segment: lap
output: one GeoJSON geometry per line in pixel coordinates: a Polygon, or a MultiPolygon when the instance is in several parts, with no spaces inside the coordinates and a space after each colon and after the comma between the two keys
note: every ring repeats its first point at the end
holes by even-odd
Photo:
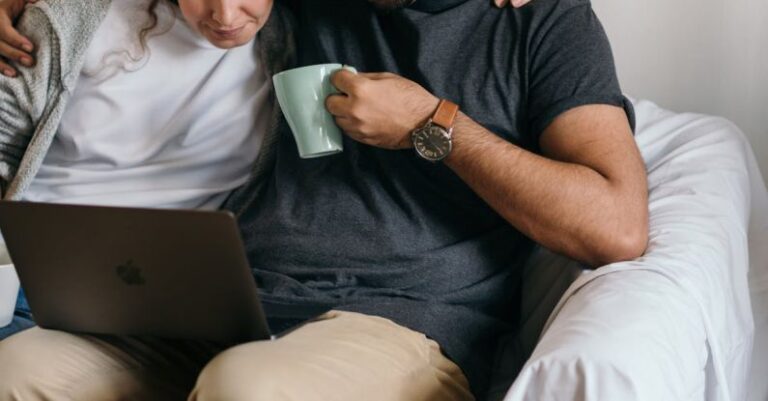
{"type": "Polygon", "coordinates": [[[352,313],[331,311],[274,341],[252,342],[228,349],[209,361],[218,350],[210,344],[141,338],[83,335],[33,328],[0,342],[0,400],[11,394],[20,394],[24,400],[49,399],[85,399],[97,401],[125,399],[160,400],[185,399],[194,385],[189,401],[270,399],[275,400],[305,400],[309,399],[386,401],[393,400],[473,400],[466,379],[458,367],[441,353],[438,344],[422,335],[382,318],[352,313]]]}
{"type": "Polygon", "coordinates": [[[353,400],[366,399],[370,401],[399,400],[473,400],[466,379],[458,367],[441,353],[438,344],[422,335],[382,318],[354,313],[332,311],[275,341],[248,343],[225,351],[208,364],[199,378],[190,401],[264,399],[301,400],[313,399],[334,400],[353,400]]]}
{"type": "Polygon", "coordinates": [[[0,343],[0,400],[14,394],[25,400],[52,399],[77,399],[100,400],[137,399],[148,400],[184,400],[192,387],[199,372],[218,350],[206,343],[126,337],[81,335],[35,327],[8,338],[0,343]]]}

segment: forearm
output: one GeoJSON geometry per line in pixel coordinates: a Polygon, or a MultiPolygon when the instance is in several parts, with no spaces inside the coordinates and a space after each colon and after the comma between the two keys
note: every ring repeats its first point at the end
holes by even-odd
{"type": "Polygon", "coordinates": [[[499,214],[511,224],[535,241],[552,250],[595,266],[637,257],[637,239],[647,232],[647,219],[643,213],[636,214],[626,213],[626,209],[646,208],[644,197],[629,200],[622,182],[605,177],[595,170],[582,165],[557,161],[540,156],[516,146],[491,133],[461,113],[454,127],[454,150],[444,162],[499,214]]]}
{"type": "MultiPolygon", "coordinates": [[[[647,189],[644,164],[634,141],[625,110],[620,107],[602,104],[591,104],[573,108],[560,114],[544,131],[539,140],[545,158],[524,150],[500,138],[460,113],[454,123],[453,150],[444,161],[481,197],[507,221],[534,240],[550,249],[595,266],[641,256],[647,243],[647,189]]],[[[330,96],[326,101],[327,108],[336,118],[336,123],[352,138],[364,144],[386,149],[404,149],[412,146],[411,133],[426,122],[435,112],[439,99],[414,82],[389,73],[357,74],[342,70],[332,76],[332,82],[343,94],[330,96]]]]}

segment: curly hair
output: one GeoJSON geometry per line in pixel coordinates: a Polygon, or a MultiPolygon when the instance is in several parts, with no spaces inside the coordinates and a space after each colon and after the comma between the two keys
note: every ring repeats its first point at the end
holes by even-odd
{"type": "MultiPolygon", "coordinates": [[[[178,0],[152,0],[147,3],[147,7],[146,11],[138,10],[140,14],[144,14],[143,21],[138,28],[138,49],[134,52],[129,46],[124,49],[115,50],[103,56],[100,66],[89,68],[87,67],[82,70],[85,74],[102,79],[107,79],[111,77],[120,70],[130,72],[134,71],[141,67],[141,60],[146,61],[149,57],[150,50],[148,47],[148,42],[151,37],[163,34],[166,29],[157,29],[160,22],[160,18],[158,14],[158,8],[163,2],[172,7],[178,6],[178,0]]],[[[166,28],[170,29],[171,25],[166,28]]]]}
{"type": "MultiPolygon", "coordinates": [[[[140,30],[139,37],[140,43],[142,48],[146,49],[149,33],[157,27],[158,21],[158,16],[156,10],[160,2],[165,0],[152,0],[148,7],[148,11],[150,18],[147,24],[140,30]]],[[[166,0],[172,3],[178,6],[178,0],[166,0]]]]}

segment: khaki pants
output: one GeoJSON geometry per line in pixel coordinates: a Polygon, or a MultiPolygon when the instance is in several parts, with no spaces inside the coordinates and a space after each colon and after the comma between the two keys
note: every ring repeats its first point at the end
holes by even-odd
{"type": "Polygon", "coordinates": [[[188,400],[192,401],[285,400],[363,400],[367,401],[412,400],[469,401],[474,399],[469,392],[466,378],[455,364],[442,355],[437,344],[423,335],[382,318],[353,313],[332,311],[276,340],[247,343],[221,352],[212,345],[203,343],[79,335],[36,328],[17,334],[0,343],[0,401],[13,400],[33,401],[42,400],[100,401],[107,400],[188,400]]]}

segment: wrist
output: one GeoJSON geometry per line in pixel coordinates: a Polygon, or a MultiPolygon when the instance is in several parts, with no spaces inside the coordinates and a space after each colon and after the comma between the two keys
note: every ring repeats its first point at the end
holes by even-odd
{"type": "Polygon", "coordinates": [[[411,135],[411,139],[418,155],[423,158],[431,162],[439,162],[446,158],[452,151],[452,133],[456,116],[459,109],[458,105],[446,99],[438,100],[438,105],[432,115],[421,127],[414,130],[411,135]]]}
{"type": "Polygon", "coordinates": [[[430,94],[428,97],[418,103],[422,107],[419,107],[417,113],[418,119],[415,124],[410,130],[413,131],[422,127],[431,119],[438,107],[440,102],[440,98],[430,94]]]}

